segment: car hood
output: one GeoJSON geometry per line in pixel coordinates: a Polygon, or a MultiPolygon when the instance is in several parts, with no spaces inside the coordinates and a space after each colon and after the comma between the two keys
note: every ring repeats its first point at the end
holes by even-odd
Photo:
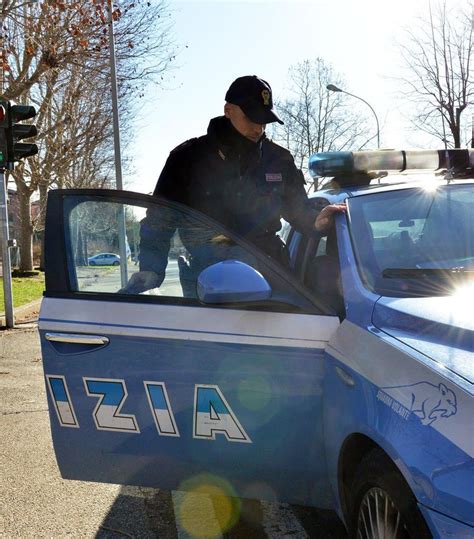
{"type": "Polygon", "coordinates": [[[395,298],[381,297],[374,306],[373,321],[374,326],[436,361],[442,363],[445,367],[474,385],[474,318],[472,308],[465,299],[457,297],[403,298],[395,298]]]}

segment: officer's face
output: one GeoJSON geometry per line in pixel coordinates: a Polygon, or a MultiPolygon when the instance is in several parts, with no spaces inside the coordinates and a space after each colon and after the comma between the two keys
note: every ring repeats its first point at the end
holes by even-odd
{"type": "Polygon", "coordinates": [[[229,119],[236,130],[245,137],[254,142],[257,142],[263,134],[265,130],[265,124],[258,124],[253,122],[247,117],[239,106],[234,104],[226,103],[224,110],[225,116],[229,119]]]}

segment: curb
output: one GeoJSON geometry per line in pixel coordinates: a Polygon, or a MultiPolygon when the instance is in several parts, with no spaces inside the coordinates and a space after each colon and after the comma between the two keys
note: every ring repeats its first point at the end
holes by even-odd
{"type": "MultiPolygon", "coordinates": [[[[30,322],[37,321],[39,313],[42,298],[41,298],[34,301],[24,305],[14,308],[14,316],[15,324],[22,322],[28,321],[30,322]]],[[[5,316],[5,312],[0,312],[0,326],[5,327],[6,323],[5,316]]]]}

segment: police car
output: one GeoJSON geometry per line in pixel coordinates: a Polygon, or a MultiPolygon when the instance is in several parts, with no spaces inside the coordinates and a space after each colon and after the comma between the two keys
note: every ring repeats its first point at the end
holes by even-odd
{"type": "MultiPolygon", "coordinates": [[[[101,190],[57,190],[49,194],[46,228],[46,288],[39,324],[53,440],[60,472],[64,478],[198,492],[210,487],[221,496],[266,499],[336,510],[354,537],[474,537],[474,282],[474,150],[442,151],[343,152],[314,155],[309,162],[313,175],[333,177],[330,186],[313,194],[314,205],[347,201],[347,214],[337,216],[334,230],[325,239],[287,230],[285,236],[292,262],[291,273],[279,267],[250,244],[195,210],[138,193],[101,190]],[[180,281],[184,248],[179,232],[170,241],[166,278],[159,288],[143,293],[125,293],[125,285],[138,269],[131,261],[99,271],[87,265],[87,252],[120,250],[127,241],[136,253],[143,219],[162,210],[179,213],[188,238],[223,238],[223,259],[204,269],[198,278],[196,297],[185,297],[180,281]]],[[[236,517],[232,514],[222,528],[230,528],[236,517]]]]}

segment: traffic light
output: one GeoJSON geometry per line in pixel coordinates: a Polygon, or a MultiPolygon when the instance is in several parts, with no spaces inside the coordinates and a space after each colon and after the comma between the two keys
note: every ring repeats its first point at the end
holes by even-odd
{"type": "Polygon", "coordinates": [[[28,143],[20,143],[17,141],[37,136],[37,129],[35,125],[31,124],[21,124],[15,123],[36,117],[36,111],[33,106],[25,105],[14,105],[10,104],[8,116],[9,129],[7,131],[7,145],[8,149],[7,156],[7,162],[11,163],[30,156],[38,154],[38,148],[36,144],[28,143]]]}

